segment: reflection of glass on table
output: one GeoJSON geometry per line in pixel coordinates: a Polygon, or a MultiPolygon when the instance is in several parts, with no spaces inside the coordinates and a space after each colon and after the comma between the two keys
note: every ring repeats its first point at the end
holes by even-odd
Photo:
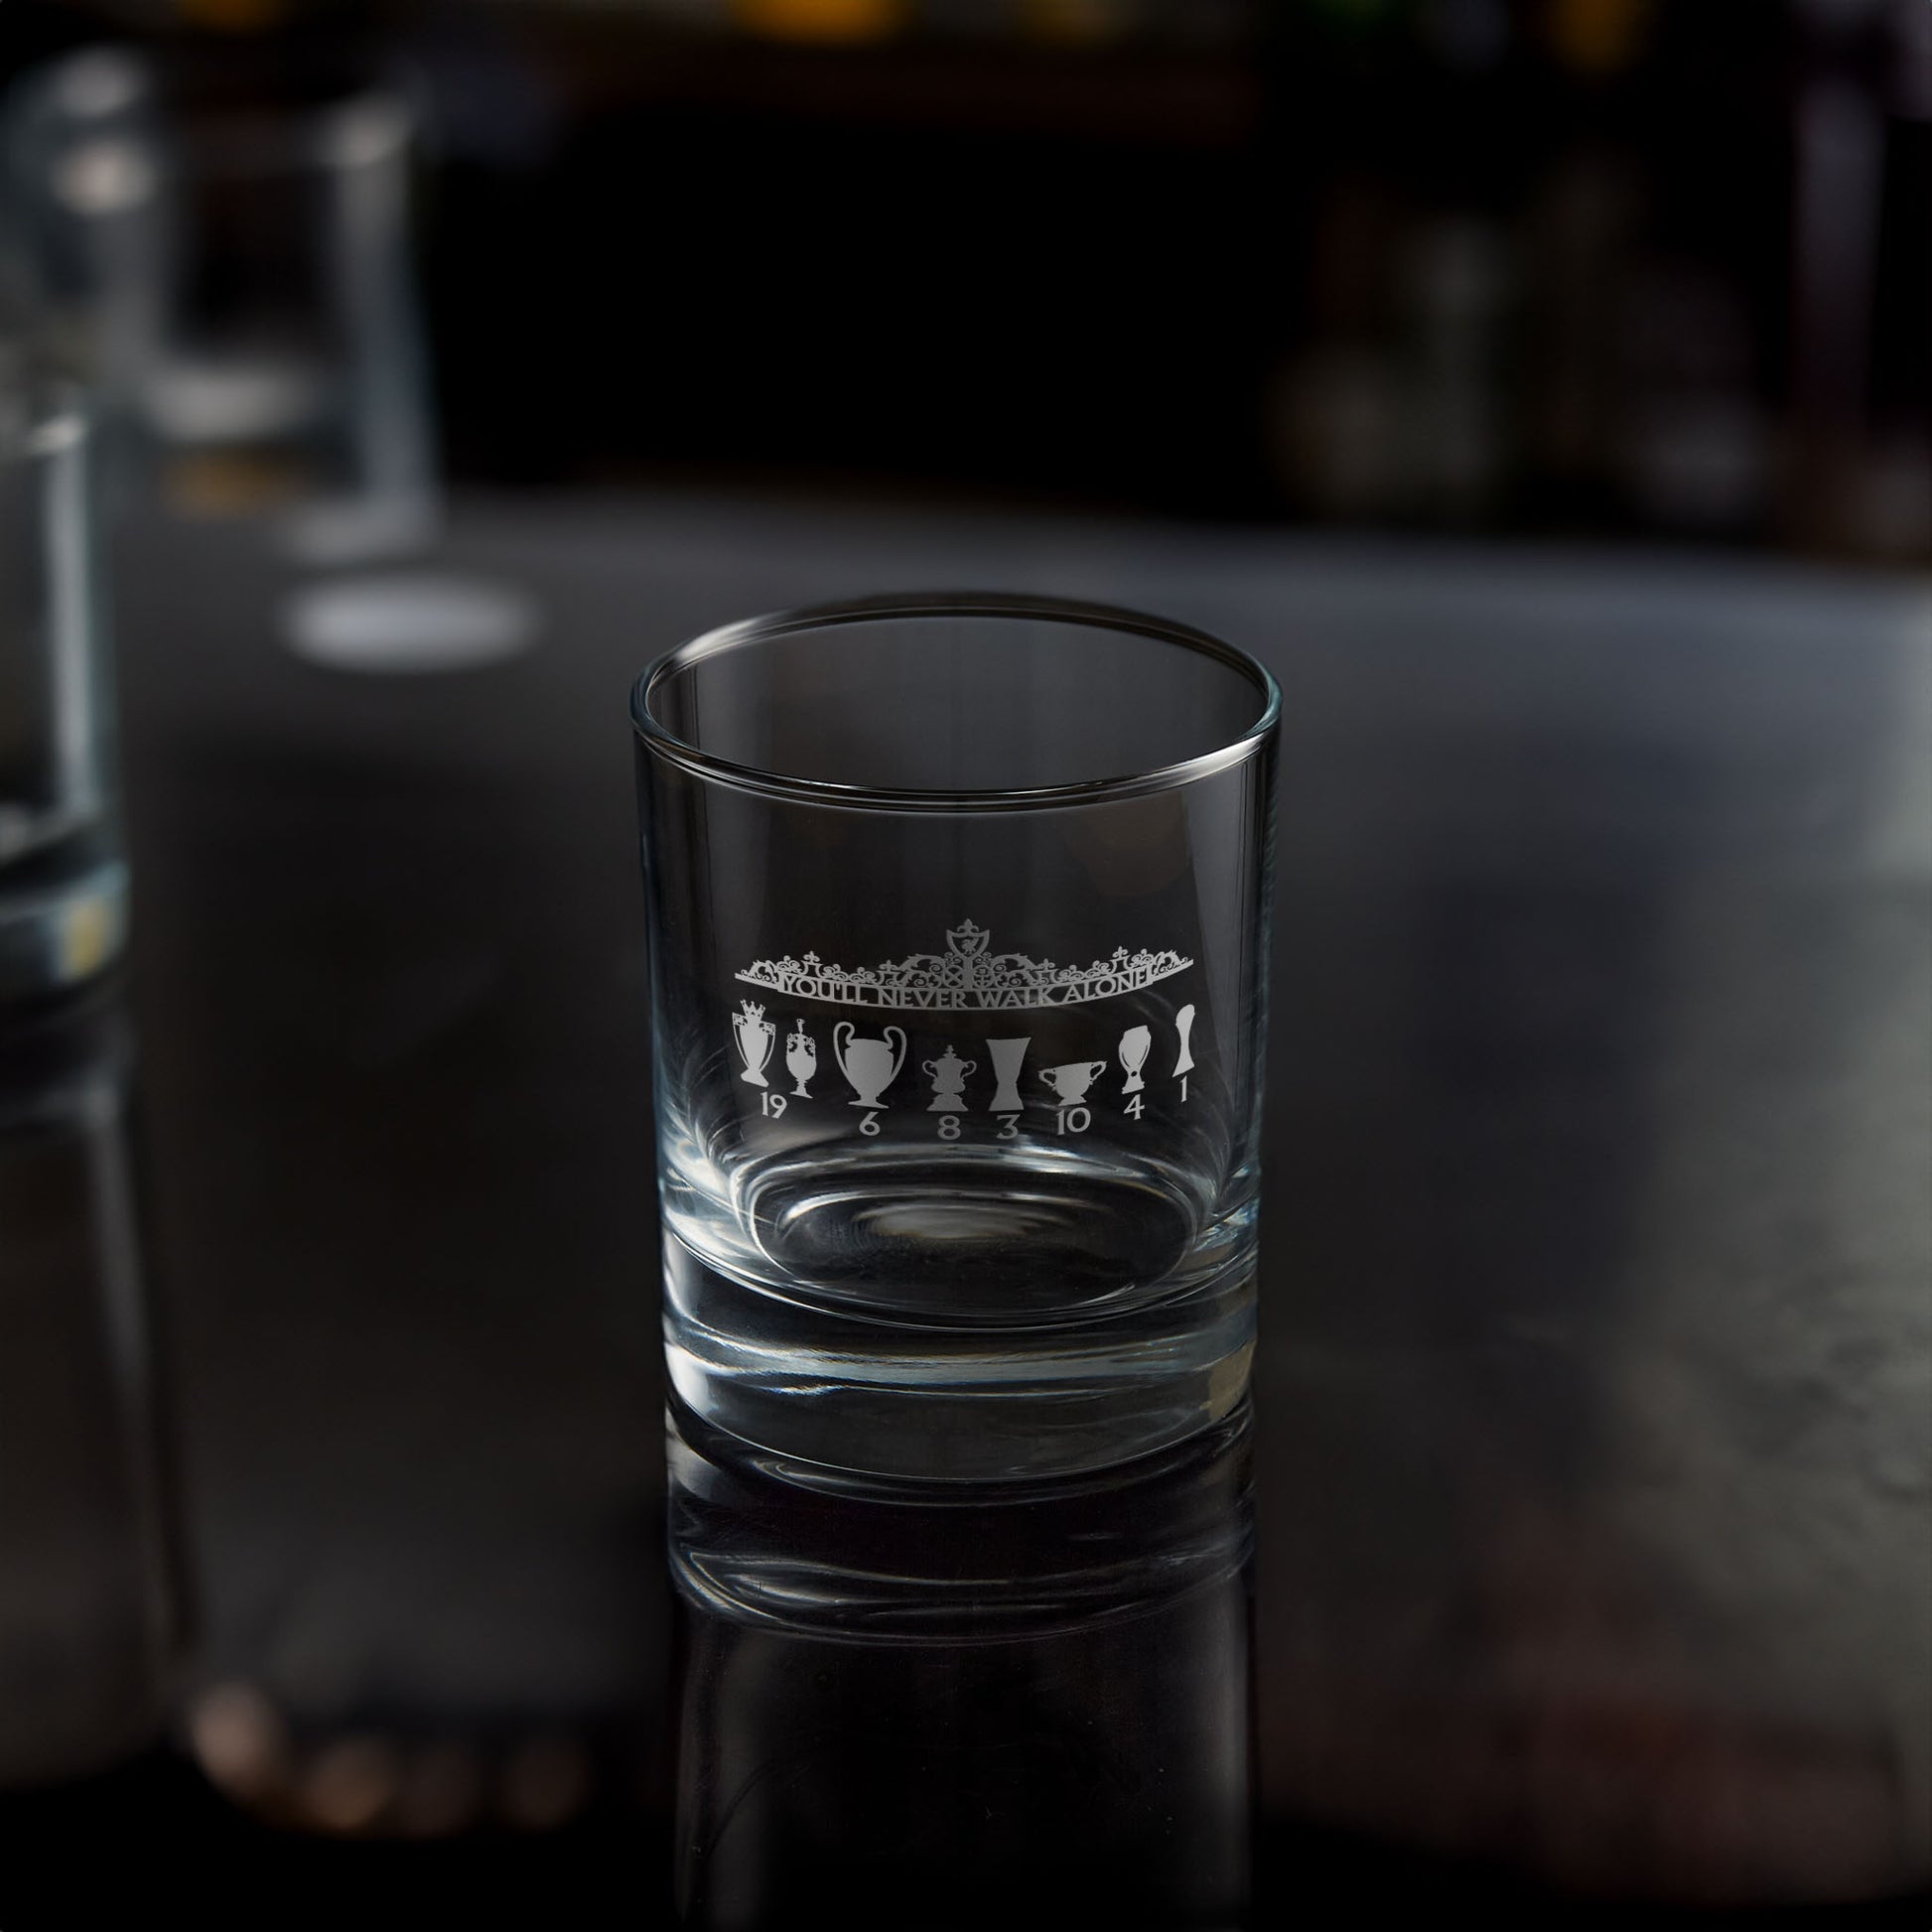
{"type": "Polygon", "coordinates": [[[1216,1430],[1105,1475],[989,1490],[985,1485],[878,1483],[752,1450],[676,1408],[667,1439],[669,1556],[678,1597],[676,1888],[681,1923],[694,1928],[795,1925],[799,1897],[836,1896],[845,1927],[1118,1924],[1208,1927],[1240,1924],[1248,1893],[1252,1789],[1249,1428],[1245,1406],[1216,1430]]]}
{"type": "Polygon", "coordinates": [[[128,1131],[129,1038],[117,1002],[89,995],[0,1023],[0,1310],[6,1342],[0,1357],[0,1789],[21,1789],[100,1771],[140,1753],[162,1728],[179,1620],[156,1426],[153,1360],[128,1131]]]}

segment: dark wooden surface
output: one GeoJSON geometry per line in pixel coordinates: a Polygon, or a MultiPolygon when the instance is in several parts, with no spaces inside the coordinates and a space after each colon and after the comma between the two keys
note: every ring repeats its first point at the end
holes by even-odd
{"type": "Polygon", "coordinates": [[[211,526],[129,531],[118,586],[138,940],[132,984],[153,1252],[196,1615],[179,1722],[146,1761],[88,1786],[12,1803],[46,1901],[59,1848],[107,1827],[165,1873],[245,1868],[276,1897],[448,1902],[502,1923],[561,1899],[559,1924],[660,1915],[673,1755],[643,964],[624,697],[638,666],[699,626],[778,606],[907,586],[1029,588],[1142,606],[1209,626],[1265,657],[1287,693],[1255,1481],[1259,1917],[1308,1899],[1470,1902],[1529,1925],[1732,1903],[1923,1922],[1932,1847],[1932,597],[1925,583],[1655,556],[1320,543],[1176,528],[664,499],[463,508],[431,566],[517,587],[543,611],[541,643],[512,662],[452,676],[352,677],[297,662],[277,629],[292,577],[257,534],[211,526]],[[321,1755],[345,1739],[469,1754],[478,1830],[431,1847],[329,1842],[244,1821],[302,1816],[321,1755]],[[288,1727],[277,1792],[236,1807],[203,1781],[187,1747],[208,1687],[248,1685],[288,1727]],[[531,1752],[585,1768],[559,1835],[503,1828],[531,1752]],[[626,1880],[593,1909],[590,1873],[626,1880]]]}

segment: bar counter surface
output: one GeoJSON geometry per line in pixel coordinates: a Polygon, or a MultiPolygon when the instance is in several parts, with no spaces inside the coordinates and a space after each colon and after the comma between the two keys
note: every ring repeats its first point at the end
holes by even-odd
{"type": "MultiPolygon", "coordinates": [[[[122,532],[115,589],[136,943],[105,1003],[134,1044],[129,1100],[181,1635],[155,1679],[154,1721],[115,1759],[0,1802],[0,1926],[81,1927],[176,1904],[205,1924],[670,1924],[676,1883],[693,1924],[850,1923],[1356,1924],[1467,1909],[1483,1924],[1927,1924],[1932,1818],[1932,585],[1910,578],[1673,553],[1490,548],[671,492],[543,504],[462,499],[433,552],[361,572],[298,571],[250,526],[140,523],[122,532]],[[957,1603],[921,1635],[895,1597],[867,1628],[822,1638],[681,1608],[668,1583],[647,1021],[626,691],[646,660],[705,626],[767,610],[900,589],[1033,591],[1144,608],[1207,627],[1265,659],[1285,693],[1254,1448],[1224,1444],[1144,1508],[1094,1496],[1093,1549],[1173,1535],[1195,1584],[1109,1615],[1102,1563],[1066,1614],[1001,1631],[957,1603]],[[532,640],[466,669],[332,668],[288,648],[291,598],[489,586],[525,601],[532,640]]],[[[863,1500],[790,1506],[696,1441],[674,1449],[673,1527],[717,1556],[762,1534],[886,1575],[863,1500]]],[[[1012,1519],[957,1508],[916,1539],[934,1578],[1004,1578],[1056,1519],[1044,1503],[1012,1519]]]]}

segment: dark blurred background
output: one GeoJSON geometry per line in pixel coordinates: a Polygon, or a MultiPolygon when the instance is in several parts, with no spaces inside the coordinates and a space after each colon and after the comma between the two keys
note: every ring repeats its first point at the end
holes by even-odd
{"type": "Polygon", "coordinates": [[[478,0],[365,5],[277,0],[8,1],[0,61],[15,69],[97,39],[241,44],[288,71],[354,47],[384,49],[413,73],[427,111],[420,257],[448,474],[457,483],[608,483],[684,477],[1154,508],[1192,516],[1698,540],[1890,558],[1931,555],[1932,15],[1915,0],[478,0]]]}

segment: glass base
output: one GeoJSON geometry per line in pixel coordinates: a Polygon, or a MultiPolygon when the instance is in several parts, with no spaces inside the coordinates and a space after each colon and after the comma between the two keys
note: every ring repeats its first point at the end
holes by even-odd
{"type": "Polygon", "coordinates": [[[961,1331],[808,1307],[726,1274],[667,1233],[664,1244],[666,1359],[675,1395],[700,1420],[759,1449],[828,1467],[923,1481],[1013,1479],[1069,1474],[1115,1466],[1188,1439],[1230,1417],[1247,1393],[1254,1335],[1254,1275],[1250,1261],[1182,1297],[1058,1324],[961,1331]]]}
{"type": "Polygon", "coordinates": [[[30,1000],[81,984],[113,963],[124,951],[127,935],[129,885],[127,868],[119,858],[75,855],[72,865],[0,870],[0,1001],[30,1000]]]}

